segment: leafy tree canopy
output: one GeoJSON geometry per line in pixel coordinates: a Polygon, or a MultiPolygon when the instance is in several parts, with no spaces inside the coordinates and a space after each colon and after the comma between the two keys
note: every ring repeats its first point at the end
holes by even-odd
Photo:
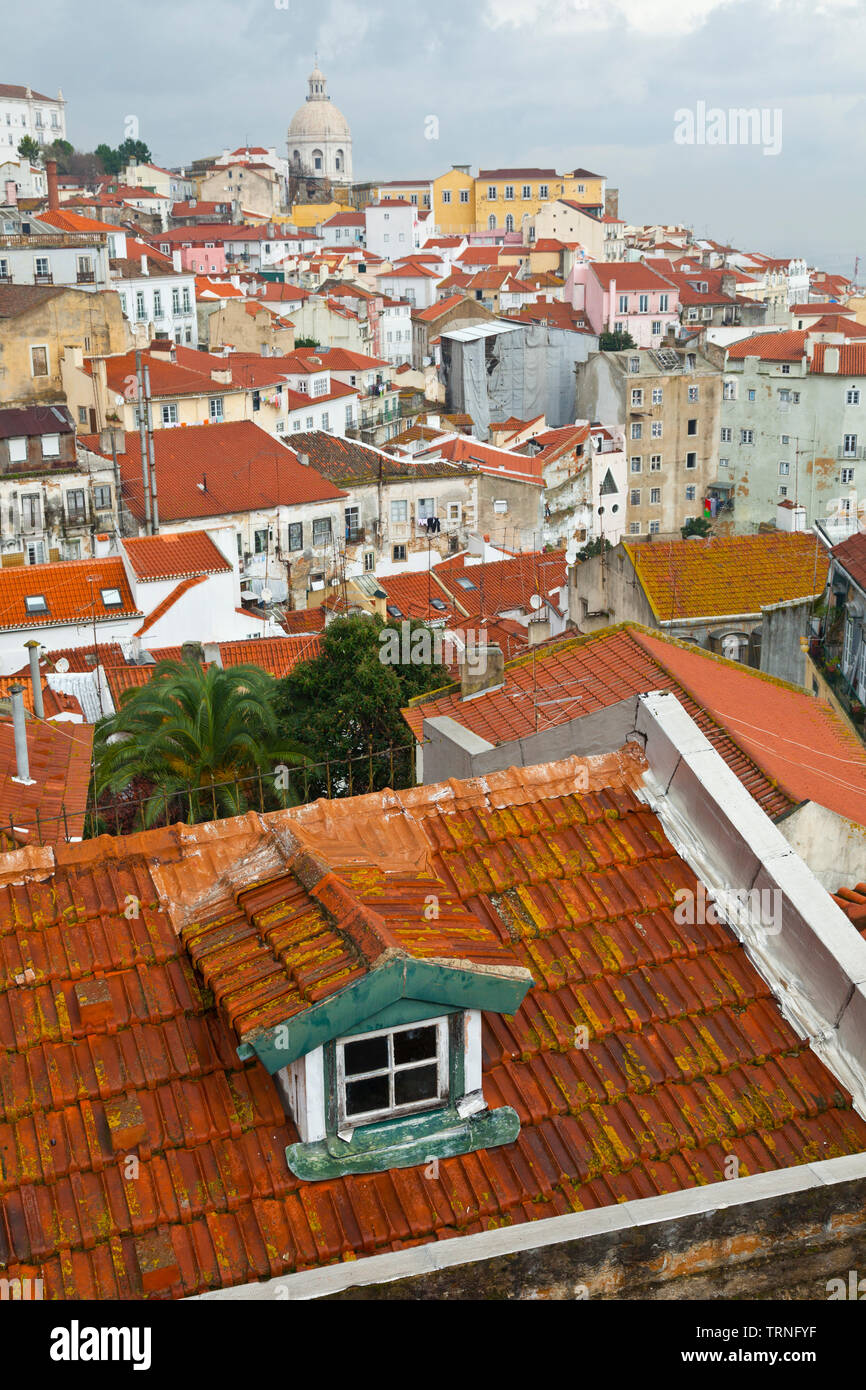
{"type": "Polygon", "coordinates": [[[297,667],[278,683],[275,707],[281,738],[302,749],[312,764],[328,764],[327,770],[319,773],[310,795],[351,794],[391,785],[413,784],[412,734],[399,712],[413,697],[449,683],[448,668],[436,662],[432,632],[421,622],[389,623],[376,616],[354,615],[333,620],[323,632],[320,654],[297,667]]]}
{"type": "Polygon", "coordinates": [[[275,777],[277,766],[295,767],[301,760],[296,750],[280,741],[274,706],[276,682],[259,666],[241,665],[224,669],[215,664],[205,667],[194,661],[168,661],[159,663],[147,685],[127,691],[117,712],[97,725],[95,745],[95,793],[97,798],[120,792],[136,779],[154,788],[142,820],[148,825],[163,817],[195,821],[239,813],[260,800],[259,776],[277,796],[276,804],[290,799],[292,779],[275,777]]]}
{"type": "Polygon", "coordinates": [[[692,536],[705,537],[711,533],[711,524],[706,518],[698,517],[688,520],[681,529],[681,535],[684,540],[692,536]]]}
{"type": "Polygon", "coordinates": [[[605,332],[599,335],[599,351],[618,351],[626,349],[634,349],[637,345],[628,332],[614,331],[616,332],[605,332]]]}

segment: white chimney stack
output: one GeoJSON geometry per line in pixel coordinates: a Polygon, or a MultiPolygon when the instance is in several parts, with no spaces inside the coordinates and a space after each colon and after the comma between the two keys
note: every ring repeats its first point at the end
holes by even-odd
{"type": "Polygon", "coordinates": [[[148,258],[146,255],[142,255],[141,260],[141,272],[143,276],[149,276],[148,258]]]}
{"type": "Polygon", "coordinates": [[[32,785],[35,781],[30,776],[26,726],[26,716],[23,698],[23,687],[19,684],[14,684],[10,690],[12,705],[13,731],[17,771],[17,775],[12,780],[25,785],[32,785]]]}

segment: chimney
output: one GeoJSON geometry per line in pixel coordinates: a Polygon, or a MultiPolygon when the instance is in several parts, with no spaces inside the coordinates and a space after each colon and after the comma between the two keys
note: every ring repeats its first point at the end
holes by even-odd
{"type": "Polygon", "coordinates": [[[840,350],[838,346],[833,346],[827,345],[824,352],[823,369],[825,374],[838,374],[840,367],[840,350]]]}
{"type": "Polygon", "coordinates": [[[176,248],[172,250],[172,265],[174,270],[178,272],[182,271],[181,251],[176,248]]]}
{"type": "Polygon", "coordinates": [[[16,683],[10,690],[12,706],[13,729],[17,774],[12,780],[25,785],[32,785],[35,781],[30,776],[26,726],[26,715],[23,698],[23,687],[16,683]]]}
{"type": "Polygon", "coordinates": [[[309,454],[301,452],[297,455],[298,461],[300,464],[306,467],[309,466],[309,454]]]}
{"type": "Polygon", "coordinates": [[[141,260],[141,274],[144,276],[149,276],[148,258],[147,255],[142,255],[141,260]]]}
{"type": "Polygon", "coordinates": [[[47,183],[48,199],[48,206],[49,210],[56,211],[59,207],[59,202],[57,184],[57,165],[55,159],[48,159],[45,166],[47,183]]]}
{"type": "Polygon", "coordinates": [[[504,683],[504,654],[497,644],[484,644],[480,642],[474,646],[468,646],[461,655],[459,669],[462,700],[486,690],[501,687],[504,683]]]}
{"type": "Polygon", "coordinates": [[[191,664],[204,664],[204,649],[201,642],[189,640],[182,643],[181,650],[181,661],[191,664]]]}
{"type": "Polygon", "coordinates": [[[30,677],[33,693],[33,704],[35,716],[39,719],[45,719],[41,679],[39,667],[39,643],[32,639],[24,644],[29,656],[30,677]]]}
{"type": "Polygon", "coordinates": [[[17,206],[17,186],[14,180],[7,180],[5,184],[5,190],[4,201],[7,206],[17,206]]]}

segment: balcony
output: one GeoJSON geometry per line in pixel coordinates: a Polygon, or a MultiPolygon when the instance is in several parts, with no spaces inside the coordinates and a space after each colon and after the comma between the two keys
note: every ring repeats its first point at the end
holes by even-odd
{"type": "Polygon", "coordinates": [[[43,273],[34,273],[34,285],[40,286],[53,285],[53,275],[50,271],[43,273]]]}
{"type": "Polygon", "coordinates": [[[352,545],[366,542],[366,528],[362,527],[347,527],[345,531],[345,542],[352,545]]]}
{"type": "Polygon", "coordinates": [[[76,278],[78,284],[95,284],[95,272],[92,270],[88,271],[78,271],[76,278]]]}
{"type": "Polygon", "coordinates": [[[837,458],[840,460],[855,461],[862,460],[864,456],[864,451],[863,446],[856,446],[847,448],[843,445],[839,445],[837,452],[837,458]]]}

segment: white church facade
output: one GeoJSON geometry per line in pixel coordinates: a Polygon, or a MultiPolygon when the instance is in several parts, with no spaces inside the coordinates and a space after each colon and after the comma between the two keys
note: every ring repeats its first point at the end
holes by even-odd
{"type": "Polygon", "coordinates": [[[291,172],[309,179],[326,179],[335,184],[351,184],[353,175],[352,164],[352,140],[350,128],[346,119],[327,94],[327,81],[317,62],[308,79],[309,91],[305,102],[294,116],[288,130],[288,159],[291,172]]]}

